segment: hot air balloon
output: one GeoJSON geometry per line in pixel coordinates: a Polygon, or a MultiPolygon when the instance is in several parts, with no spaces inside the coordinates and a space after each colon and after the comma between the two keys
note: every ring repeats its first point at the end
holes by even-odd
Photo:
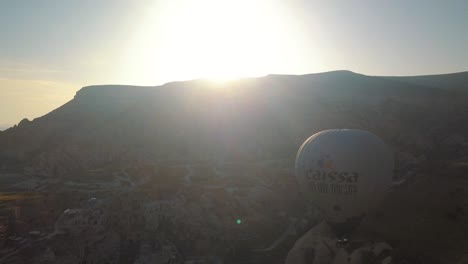
{"type": "Polygon", "coordinates": [[[320,132],[313,135],[304,142],[298,152],[295,165],[296,175],[303,196],[320,210],[329,224],[334,227],[337,234],[344,236],[357,226],[364,215],[381,201],[392,183],[393,161],[393,155],[384,142],[377,136],[367,131],[352,129],[334,129],[320,132]]]}

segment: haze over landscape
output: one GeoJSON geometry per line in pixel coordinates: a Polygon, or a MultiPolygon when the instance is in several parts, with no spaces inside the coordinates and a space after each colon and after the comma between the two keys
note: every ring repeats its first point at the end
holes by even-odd
{"type": "Polygon", "coordinates": [[[344,264],[465,264],[468,260],[468,38],[468,1],[237,1],[193,0],[91,1],[20,1],[0,2],[0,242],[0,264],[44,263],[227,264],[325,263],[344,264]],[[326,172],[308,170],[296,160],[309,136],[325,130],[374,134],[388,168],[375,173],[374,154],[359,156],[364,141],[343,142],[331,140],[338,152],[332,152],[325,146],[313,148],[321,157],[302,159],[326,172]],[[314,198],[318,188],[304,195],[311,185],[334,188],[324,201],[333,213],[354,211],[348,206],[360,196],[360,212],[342,223],[333,222],[314,198]],[[366,187],[375,199],[382,198],[377,207],[365,208],[361,193],[366,187]],[[334,155],[348,156],[370,168],[344,167],[334,155]],[[314,174],[301,186],[297,167],[314,174]],[[365,180],[378,182],[381,173],[388,176],[386,186],[367,185],[365,180]],[[346,181],[348,188],[319,181],[327,179],[346,181]],[[351,203],[337,205],[333,195],[351,203]],[[344,228],[352,219],[353,229],[344,228]]]}

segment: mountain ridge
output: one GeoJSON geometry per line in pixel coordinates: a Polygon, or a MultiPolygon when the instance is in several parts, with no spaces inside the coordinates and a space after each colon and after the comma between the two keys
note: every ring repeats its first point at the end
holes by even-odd
{"type": "MultiPolygon", "coordinates": [[[[337,121],[360,118],[350,113],[364,111],[356,115],[369,115],[367,111],[387,102],[397,102],[409,110],[427,102],[436,102],[442,106],[448,101],[454,100],[461,104],[460,99],[450,89],[403,82],[401,78],[369,76],[348,71],[335,71],[323,73],[299,75],[269,75],[257,78],[247,78],[225,83],[216,83],[203,79],[169,83],[159,86],[99,85],[84,87],[78,91],[73,99],[60,107],[43,116],[0,133],[0,146],[8,146],[13,147],[17,141],[30,142],[30,151],[54,139],[50,135],[55,134],[57,139],[87,138],[96,131],[101,131],[95,140],[109,141],[107,135],[116,133],[111,127],[120,128],[135,125],[139,132],[130,131],[127,140],[142,141],[138,138],[150,138],[135,136],[139,133],[161,133],[165,135],[160,141],[181,142],[178,138],[189,131],[196,131],[205,142],[213,141],[217,145],[223,145],[222,141],[232,137],[242,137],[244,141],[259,140],[256,130],[275,130],[275,126],[284,126],[292,121],[287,116],[298,116],[297,124],[288,133],[292,133],[296,145],[305,136],[315,131],[318,127],[327,128],[352,126],[359,127],[355,121],[337,121]],[[306,124],[300,124],[306,120],[304,114],[317,112],[327,117],[329,108],[347,108],[350,114],[338,109],[339,114],[330,116],[330,122],[324,121],[315,129],[306,124]],[[215,122],[228,122],[237,135],[219,129],[215,122]],[[28,131],[34,130],[36,134],[26,136],[28,131]],[[181,130],[175,134],[171,129],[181,130]]],[[[397,111],[397,109],[380,109],[380,115],[387,116],[389,111],[397,111]]],[[[468,72],[455,75],[468,76],[468,72]]],[[[446,79],[447,75],[439,75],[446,79]]],[[[156,136],[152,141],[158,141],[156,136]]]]}

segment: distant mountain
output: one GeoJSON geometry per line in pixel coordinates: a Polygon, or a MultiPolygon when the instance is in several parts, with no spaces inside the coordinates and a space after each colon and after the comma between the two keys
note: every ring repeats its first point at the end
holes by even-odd
{"type": "Polygon", "coordinates": [[[454,92],[467,93],[468,91],[468,72],[458,72],[460,73],[440,74],[436,75],[414,76],[384,77],[385,78],[391,80],[407,83],[442,89],[449,90],[454,92]]]}
{"type": "Polygon", "coordinates": [[[337,71],[314,74],[300,75],[270,75],[259,78],[248,78],[222,84],[201,80],[168,83],[162,86],[150,87],[115,85],[88,86],[81,89],[71,101],[42,117],[22,122],[17,126],[0,133],[0,166],[13,169],[21,169],[25,166],[31,166],[49,175],[58,173],[57,166],[67,168],[62,174],[72,174],[76,171],[82,172],[105,163],[126,160],[234,160],[260,160],[269,157],[294,158],[296,150],[303,140],[315,132],[329,128],[359,128],[369,130],[379,135],[396,148],[403,149],[422,141],[417,148],[428,148],[446,136],[453,134],[467,135],[468,131],[465,97],[458,96],[468,73],[412,77],[382,77],[368,76],[347,71],[337,71]]]}

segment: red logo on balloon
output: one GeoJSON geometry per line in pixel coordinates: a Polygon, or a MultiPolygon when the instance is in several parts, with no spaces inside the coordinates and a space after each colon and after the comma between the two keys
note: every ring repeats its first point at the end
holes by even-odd
{"type": "Polygon", "coordinates": [[[333,162],[329,155],[322,155],[320,159],[317,162],[317,166],[322,169],[334,170],[333,169],[333,162]]]}

